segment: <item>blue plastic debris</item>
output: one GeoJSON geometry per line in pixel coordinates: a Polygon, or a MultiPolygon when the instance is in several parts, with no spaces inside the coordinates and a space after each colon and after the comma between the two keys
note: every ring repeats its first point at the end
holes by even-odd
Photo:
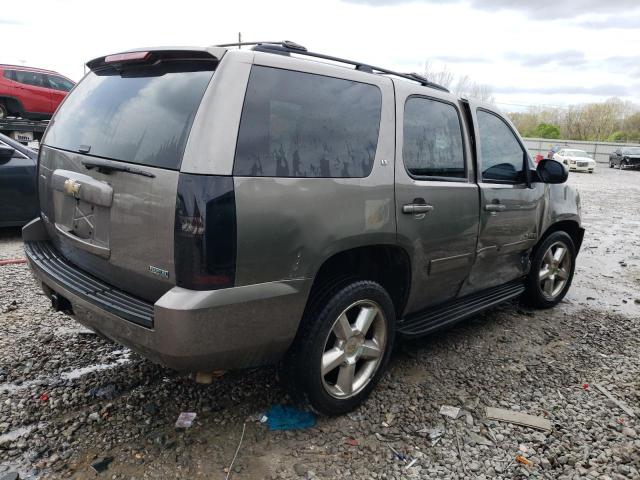
{"type": "Polygon", "coordinates": [[[313,427],[316,423],[316,417],[312,412],[302,411],[290,406],[273,405],[270,410],[265,413],[269,430],[290,430],[303,429],[313,427]]]}

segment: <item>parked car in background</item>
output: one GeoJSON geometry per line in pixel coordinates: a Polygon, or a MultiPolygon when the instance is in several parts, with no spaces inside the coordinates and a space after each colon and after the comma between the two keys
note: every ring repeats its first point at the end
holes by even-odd
{"type": "Polygon", "coordinates": [[[514,125],[492,105],[462,99],[419,75],[398,73],[348,60],[311,53],[295,43],[256,43],[252,49],[206,48],[145,49],[96,58],[87,64],[90,71],[58,110],[41,143],[39,162],[40,216],[22,229],[28,261],[55,309],[73,314],[77,320],[155,361],[206,378],[214,371],[277,363],[293,396],[325,414],[340,414],[356,408],[374,388],[390,358],[397,335],[417,338],[521,295],[532,307],[549,308],[560,302],[569,289],[583,236],[578,193],[565,183],[568,173],[561,163],[547,158],[535,167],[514,125]],[[332,65],[314,58],[332,59],[332,65]]]}
{"type": "Polygon", "coordinates": [[[596,162],[585,151],[576,149],[564,148],[555,153],[553,158],[568,166],[570,171],[579,171],[593,173],[596,167],[596,162]]]}
{"type": "Polygon", "coordinates": [[[49,119],[67,94],[75,84],[73,81],[54,71],[11,65],[0,65],[0,120],[9,116],[21,117],[33,120],[49,119]]]}
{"type": "Polygon", "coordinates": [[[36,172],[37,152],[0,133],[0,227],[15,226],[22,226],[37,216],[38,212],[36,189],[36,172]]]}
{"type": "Polygon", "coordinates": [[[610,168],[618,167],[619,169],[634,168],[640,167],[640,147],[623,147],[615,150],[609,157],[609,164],[610,168]]]}

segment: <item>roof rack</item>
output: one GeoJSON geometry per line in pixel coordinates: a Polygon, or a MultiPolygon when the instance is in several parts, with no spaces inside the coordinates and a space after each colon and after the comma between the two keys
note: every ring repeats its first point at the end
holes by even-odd
{"type": "Polygon", "coordinates": [[[318,58],[336,62],[355,66],[356,70],[372,73],[391,75],[420,83],[421,85],[447,92],[450,91],[443,86],[430,81],[425,77],[416,73],[402,73],[387,69],[355,61],[308,51],[305,47],[294,42],[286,40],[285,41],[265,42],[239,42],[215,45],[218,47],[253,46],[252,50],[285,55],[295,54],[318,58]]]}

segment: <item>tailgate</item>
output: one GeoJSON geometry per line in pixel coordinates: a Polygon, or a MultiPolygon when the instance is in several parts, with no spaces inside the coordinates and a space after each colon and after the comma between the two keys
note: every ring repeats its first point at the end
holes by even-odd
{"type": "Polygon", "coordinates": [[[107,283],[153,303],[175,284],[174,247],[174,224],[180,164],[193,119],[215,68],[216,59],[206,52],[182,51],[140,52],[103,57],[88,63],[92,70],[72,91],[54,117],[43,141],[39,163],[39,190],[42,215],[51,238],[56,247],[70,262],[107,283]]]}

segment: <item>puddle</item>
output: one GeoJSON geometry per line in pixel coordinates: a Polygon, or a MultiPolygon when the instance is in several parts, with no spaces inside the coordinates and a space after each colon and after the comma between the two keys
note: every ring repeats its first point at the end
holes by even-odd
{"type": "Polygon", "coordinates": [[[35,429],[39,425],[34,424],[26,426],[17,428],[7,433],[0,435],[0,445],[17,440],[19,438],[28,434],[35,429]]]}
{"type": "Polygon", "coordinates": [[[12,394],[22,390],[28,389],[34,386],[54,386],[63,381],[76,380],[84,376],[93,372],[113,369],[131,362],[130,355],[130,351],[126,349],[112,351],[110,355],[118,355],[122,356],[112,363],[96,364],[63,372],[58,376],[42,377],[32,380],[26,381],[20,384],[12,383],[8,383],[0,384],[0,393],[5,393],[12,394]]]}
{"type": "Polygon", "coordinates": [[[128,351],[124,356],[116,361],[117,362],[106,364],[99,364],[93,365],[86,367],[78,368],[61,374],[61,379],[66,380],[74,380],[93,372],[105,370],[112,369],[130,362],[128,351]]]}

